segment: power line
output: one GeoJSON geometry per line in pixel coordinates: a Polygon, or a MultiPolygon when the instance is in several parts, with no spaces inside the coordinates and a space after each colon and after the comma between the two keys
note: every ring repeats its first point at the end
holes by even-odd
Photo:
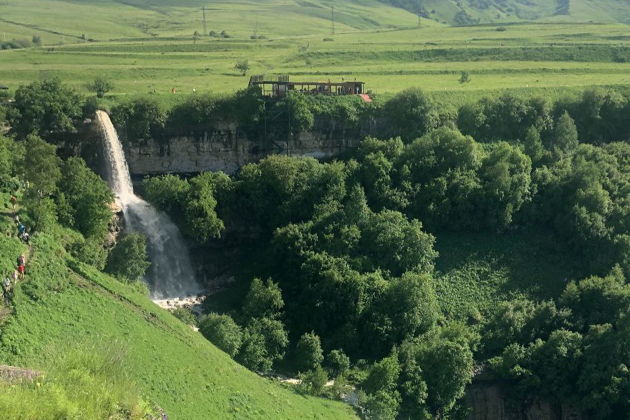
{"type": "Polygon", "coordinates": [[[335,19],[334,6],[335,5],[331,6],[331,13],[332,31],[333,36],[335,33],[335,19]]]}
{"type": "Polygon", "coordinates": [[[202,7],[203,19],[203,26],[204,36],[208,36],[207,24],[206,19],[206,7],[204,6],[202,7]]]}

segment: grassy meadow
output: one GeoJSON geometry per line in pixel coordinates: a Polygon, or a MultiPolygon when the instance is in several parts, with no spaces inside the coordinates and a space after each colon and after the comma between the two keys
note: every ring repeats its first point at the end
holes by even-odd
{"type": "Polygon", "coordinates": [[[248,74],[291,74],[293,79],[324,80],[356,79],[365,81],[374,94],[388,95],[409,87],[421,87],[443,102],[461,103],[498,90],[509,90],[555,97],[591,86],[630,86],[630,38],[627,25],[584,23],[514,23],[451,27],[425,18],[418,27],[416,15],[369,0],[362,2],[342,2],[335,8],[336,34],[331,34],[329,3],[324,1],[298,2],[275,0],[258,1],[210,2],[206,14],[208,31],[226,31],[231,38],[193,37],[194,32],[204,33],[200,8],[205,2],[193,0],[182,2],[137,0],[122,2],[91,0],[86,2],[46,0],[1,0],[0,5],[0,33],[6,39],[40,36],[44,46],[17,50],[0,51],[0,82],[13,88],[33,80],[57,76],[86,93],[85,84],[99,75],[111,79],[115,85],[111,100],[130,95],[156,94],[167,103],[193,92],[229,93],[245,87],[249,81],[234,69],[235,62],[247,60],[251,68],[248,74]],[[470,73],[470,83],[458,83],[462,71],[470,73]],[[253,33],[265,39],[250,39],[253,33]]]}

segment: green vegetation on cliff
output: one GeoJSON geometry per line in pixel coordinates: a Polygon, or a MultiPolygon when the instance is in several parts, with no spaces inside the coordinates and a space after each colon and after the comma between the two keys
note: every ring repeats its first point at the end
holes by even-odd
{"type": "MultiPolygon", "coordinates": [[[[99,419],[108,418],[141,419],[147,413],[157,414],[162,407],[172,419],[245,418],[355,418],[352,408],[342,403],[302,396],[290,389],[245,369],[180,320],[151,302],[143,283],[126,284],[98,271],[104,264],[104,256],[94,258],[89,250],[100,249],[97,253],[103,254],[103,213],[112,196],[105,184],[76,157],[63,161],[55,156],[53,146],[30,134],[26,139],[0,137],[0,162],[7,163],[0,166],[0,195],[3,205],[0,216],[0,273],[3,279],[14,271],[17,256],[26,255],[26,275],[0,302],[0,363],[43,372],[35,381],[12,386],[0,382],[0,411],[3,419],[99,419]],[[18,238],[9,192],[18,195],[17,214],[32,234],[28,246],[18,238]],[[21,147],[25,142],[33,146],[25,151],[21,147]]],[[[132,237],[132,247],[139,258],[129,256],[128,265],[143,259],[143,241],[132,237]]],[[[131,282],[142,273],[122,273],[121,277],[131,282]]],[[[109,209],[106,218],[113,217],[109,209]]]]}

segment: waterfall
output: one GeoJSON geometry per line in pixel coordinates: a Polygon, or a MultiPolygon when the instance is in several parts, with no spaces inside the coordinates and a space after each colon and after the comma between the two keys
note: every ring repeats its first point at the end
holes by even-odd
{"type": "Polygon", "coordinates": [[[194,296],[200,293],[201,289],[195,278],[188,251],[179,230],[166,214],[160,212],[148,203],[134,194],[132,182],[122,146],[115,129],[107,113],[99,110],[95,115],[104,140],[105,157],[107,162],[107,174],[108,182],[122,207],[126,228],[146,235],[151,264],[146,275],[146,280],[150,287],[152,299],[162,299],[194,296]]]}

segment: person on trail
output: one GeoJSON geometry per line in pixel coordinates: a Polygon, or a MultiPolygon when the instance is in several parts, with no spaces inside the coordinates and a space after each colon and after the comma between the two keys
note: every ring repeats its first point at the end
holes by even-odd
{"type": "Polygon", "coordinates": [[[17,197],[15,195],[11,195],[10,200],[10,201],[12,205],[12,209],[15,211],[16,206],[17,202],[17,197]]]}
{"type": "Polygon", "coordinates": [[[28,232],[25,231],[22,235],[22,237],[21,239],[27,244],[28,244],[30,240],[30,236],[28,232]]]}
{"type": "Polygon", "coordinates": [[[17,264],[18,266],[26,264],[25,263],[25,258],[24,254],[21,254],[21,255],[17,257],[17,264]]]}
{"type": "Polygon", "coordinates": [[[20,280],[23,280],[25,275],[25,267],[23,264],[18,266],[18,271],[20,280]]]}
{"type": "Polygon", "coordinates": [[[26,226],[24,224],[20,223],[18,225],[18,232],[21,237],[26,230],[26,226]]]}
{"type": "Polygon", "coordinates": [[[19,276],[19,274],[17,270],[14,270],[12,276],[12,281],[13,283],[17,283],[19,276]]]}
{"type": "Polygon", "coordinates": [[[9,299],[11,295],[11,281],[9,277],[7,277],[3,280],[2,284],[2,288],[5,299],[9,299]]]}

